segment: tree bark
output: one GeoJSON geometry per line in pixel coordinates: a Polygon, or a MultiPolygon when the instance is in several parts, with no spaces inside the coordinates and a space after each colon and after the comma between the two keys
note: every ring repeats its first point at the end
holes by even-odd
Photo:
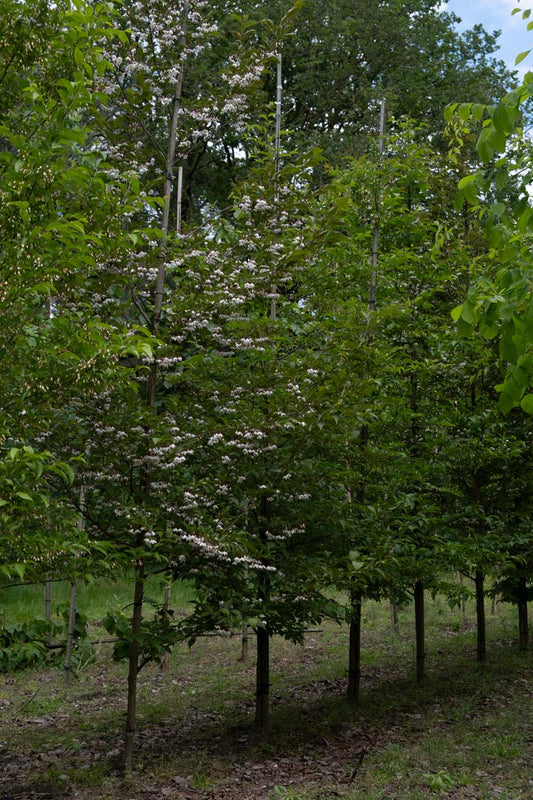
{"type": "MultiPolygon", "coordinates": [[[[168,138],[164,190],[164,202],[161,229],[162,234],[159,247],[159,263],[154,292],[154,302],[150,327],[153,336],[158,336],[163,306],[164,288],[166,273],[166,257],[172,193],[174,184],[174,171],[179,112],[182,98],[183,74],[183,65],[181,65],[174,88],[170,129],[168,138]]],[[[125,737],[123,755],[123,768],[126,773],[131,772],[133,764],[133,752],[137,698],[137,677],[139,669],[139,644],[138,637],[141,628],[145,570],[144,562],[138,561],[135,573],[134,603],[131,632],[132,638],[130,648],[128,672],[128,693],[125,737]]],[[[158,360],[154,358],[150,367],[147,384],[146,403],[148,408],[155,409],[158,368],[158,360]]],[[[183,10],[180,44],[183,49],[185,45],[189,10],[189,1],[185,0],[183,10]]],[[[143,492],[148,495],[150,488],[150,476],[146,473],[141,479],[143,492]]],[[[141,547],[144,542],[144,536],[139,536],[136,547],[141,547]]],[[[180,173],[180,193],[182,178],[180,173]]],[[[181,203],[180,195],[177,200],[181,203]]]]}
{"type": "Polygon", "coordinates": [[[424,682],[425,678],[425,620],[424,597],[424,583],[420,580],[415,583],[414,591],[415,613],[416,647],[416,681],[419,686],[424,682]]]}
{"type": "Polygon", "coordinates": [[[267,628],[261,627],[256,629],[257,650],[256,673],[256,697],[255,722],[258,729],[263,733],[268,732],[269,726],[269,703],[270,671],[269,650],[270,638],[267,628]]]}
{"type": "Polygon", "coordinates": [[[354,705],[359,702],[360,692],[361,660],[361,614],[362,600],[361,593],[357,592],[352,594],[351,600],[352,614],[349,631],[349,663],[348,674],[347,697],[348,703],[354,705]]]}
{"type": "Polygon", "coordinates": [[[45,617],[49,622],[51,619],[51,614],[52,592],[52,583],[50,579],[50,575],[47,574],[45,582],[45,617]]]}
{"type": "Polygon", "coordinates": [[[240,661],[246,662],[248,658],[248,644],[249,640],[248,633],[248,627],[244,626],[242,630],[241,639],[241,652],[240,661]]]}
{"type": "Polygon", "coordinates": [[[477,570],[475,574],[476,609],[477,631],[477,659],[478,663],[483,664],[486,659],[486,630],[485,615],[484,592],[484,574],[481,570],[477,570]]]}
{"type": "Polygon", "coordinates": [[[139,635],[141,627],[144,591],[144,563],[140,562],[136,567],[135,576],[134,599],[131,632],[132,638],[130,647],[128,671],[128,689],[126,723],[126,729],[123,756],[123,765],[125,773],[130,773],[133,765],[133,749],[136,726],[137,688],[137,682],[139,655],[139,635]]]}
{"type": "MultiPolygon", "coordinates": [[[[372,266],[369,297],[369,310],[374,311],[376,307],[376,275],[379,253],[380,224],[379,213],[380,215],[381,196],[376,199],[376,211],[372,239],[372,251],[371,266],[372,266]]],[[[379,155],[379,166],[381,166],[384,146],[384,140],[386,116],[386,101],[382,98],[380,109],[380,118],[379,141],[378,149],[379,155]]]]}
{"type": "Polygon", "coordinates": [[[527,587],[525,578],[519,578],[517,601],[519,622],[519,649],[524,652],[528,650],[529,639],[528,620],[527,595],[527,587]]]}
{"type": "MultiPolygon", "coordinates": [[[[467,617],[466,616],[466,605],[465,596],[463,592],[461,592],[461,610],[463,618],[467,617]]],[[[458,581],[459,585],[463,590],[464,582],[463,575],[460,570],[458,573],[458,581]]]]}
{"type": "Polygon", "coordinates": [[[391,626],[393,633],[399,633],[398,610],[397,604],[392,601],[390,601],[391,626]]]}
{"type": "MultiPolygon", "coordinates": [[[[171,585],[169,584],[164,587],[164,596],[163,611],[166,619],[169,620],[171,615],[171,585]]],[[[166,674],[169,669],[169,653],[165,652],[162,659],[161,666],[161,673],[166,674]]]]}
{"type": "Polygon", "coordinates": [[[77,585],[76,581],[71,581],[71,593],[69,613],[67,640],[65,659],[65,674],[66,684],[69,685],[71,680],[72,672],[72,657],[74,638],[76,616],[77,596],[77,585]]]}

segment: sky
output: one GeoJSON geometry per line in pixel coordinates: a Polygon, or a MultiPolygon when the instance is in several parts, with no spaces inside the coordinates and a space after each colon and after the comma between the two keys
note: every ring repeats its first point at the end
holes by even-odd
{"type": "MultiPolygon", "coordinates": [[[[533,10],[530,18],[524,21],[520,12],[512,16],[512,9],[519,7],[523,10],[533,7],[533,0],[450,0],[446,4],[447,10],[452,11],[463,20],[458,29],[470,28],[477,23],[481,23],[487,31],[501,30],[501,35],[499,39],[500,49],[498,56],[507,63],[509,67],[514,68],[515,59],[518,54],[533,47],[533,31],[527,31],[527,23],[533,20],[533,10]]],[[[533,70],[533,52],[515,68],[521,76],[528,70],[533,70]]]]}

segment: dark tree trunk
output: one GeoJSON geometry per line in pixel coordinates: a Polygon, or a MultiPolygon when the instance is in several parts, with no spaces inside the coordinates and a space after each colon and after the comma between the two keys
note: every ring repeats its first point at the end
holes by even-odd
{"type": "Polygon", "coordinates": [[[482,665],[486,659],[486,630],[485,615],[484,592],[484,574],[481,570],[477,570],[475,574],[476,608],[477,632],[477,661],[482,665]]]}
{"type": "Polygon", "coordinates": [[[422,684],[425,679],[425,621],[424,598],[424,583],[420,580],[415,583],[414,591],[415,613],[416,645],[416,680],[418,685],[422,684]]]}
{"type": "Polygon", "coordinates": [[[65,658],[65,674],[67,686],[70,683],[72,672],[72,655],[74,643],[75,626],[77,606],[77,585],[76,581],[71,581],[71,593],[68,625],[67,640],[65,658]]]}
{"type": "Polygon", "coordinates": [[[248,645],[249,641],[248,632],[248,627],[244,626],[242,630],[241,639],[241,655],[239,661],[246,662],[248,658],[248,645]]]}
{"type": "Polygon", "coordinates": [[[269,727],[269,699],[270,677],[269,647],[270,641],[268,630],[262,627],[256,629],[257,650],[256,673],[256,698],[255,721],[256,725],[261,732],[267,732],[269,727]]]}
{"type": "Polygon", "coordinates": [[[52,583],[49,574],[47,574],[45,584],[45,617],[47,620],[51,620],[51,615],[52,593],[52,583]]]}
{"type": "MultiPolygon", "coordinates": [[[[172,616],[171,603],[171,585],[169,584],[164,587],[164,593],[163,612],[166,620],[170,621],[172,616]]],[[[170,664],[169,652],[165,652],[162,659],[160,673],[164,674],[168,673],[170,664]]]]}
{"type": "Polygon", "coordinates": [[[519,578],[517,602],[518,606],[519,628],[519,647],[520,651],[528,651],[528,641],[529,637],[528,624],[527,591],[526,578],[519,578]]]}
{"type": "Polygon", "coordinates": [[[359,702],[360,690],[361,660],[361,611],[362,603],[361,592],[353,593],[351,598],[352,614],[349,632],[349,665],[348,674],[347,697],[347,702],[354,705],[359,702]]]}
{"type": "Polygon", "coordinates": [[[144,591],[144,563],[142,562],[137,565],[135,576],[134,599],[132,622],[131,629],[132,639],[130,647],[128,675],[128,689],[126,723],[126,728],[123,757],[123,765],[125,773],[130,773],[133,765],[133,748],[135,735],[137,699],[137,679],[139,667],[139,634],[141,629],[144,591]]]}
{"type": "Polygon", "coordinates": [[[398,605],[394,602],[390,601],[391,626],[393,633],[399,633],[398,609],[398,605]]]}

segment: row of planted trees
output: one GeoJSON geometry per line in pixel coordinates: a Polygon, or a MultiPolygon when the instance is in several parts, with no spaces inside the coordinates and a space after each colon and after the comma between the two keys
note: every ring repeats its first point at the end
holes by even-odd
{"type": "MultiPolygon", "coordinates": [[[[452,150],[443,156],[424,124],[391,119],[378,136],[370,131],[358,153],[332,168],[318,150],[291,152],[292,132],[282,133],[282,42],[298,21],[299,3],[275,23],[226,16],[223,40],[204,0],[165,5],[45,5],[5,2],[6,34],[2,41],[2,175],[2,346],[6,368],[2,376],[2,569],[5,576],[84,575],[109,574],[124,565],[136,570],[132,620],[109,622],[129,645],[128,707],[125,764],[131,768],[139,666],[177,641],[218,629],[253,627],[257,640],[257,723],[268,726],[269,642],[272,634],[298,641],[307,626],[327,616],[350,621],[350,699],[357,699],[361,598],[390,598],[395,604],[414,594],[417,617],[418,676],[424,672],[423,599],[425,586],[457,598],[457,586],[445,577],[458,570],[475,576],[481,625],[484,574],[496,573],[509,598],[527,597],[530,541],[526,504],[530,488],[531,426],[528,416],[500,417],[492,397],[502,361],[513,364],[513,353],[496,349],[497,323],[480,338],[462,338],[450,322],[450,312],[464,299],[475,264],[502,258],[489,239],[504,223],[504,211],[521,202],[523,193],[509,166],[494,164],[495,176],[479,176],[481,205],[490,209],[489,238],[482,214],[471,211],[473,183],[466,180],[467,197],[456,201],[456,181],[471,168],[473,140],[463,111],[451,121],[452,150]],[[143,620],[144,581],[152,571],[195,582],[195,610],[177,626],[163,614],[143,620]],[[328,598],[332,587],[351,598],[346,607],[328,598]],[[274,110],[267,92],[273,73],[278,87],[274,110]],[[218,175],[218,200],[213,189],[211,169],[218,175]],[[498,178],[505,166],[512,180],[498,178]]],[[[460,313],[467,328],[485,301],[472,296],[460,313]]],[[[481,106],[481,120],[493,125],[494,112],[481,106]]],[[[527,222],[520,241],[505,246],[527,247],[527,222]]],[[[505,327],[514,311],[500,314],[505,327]]]]}

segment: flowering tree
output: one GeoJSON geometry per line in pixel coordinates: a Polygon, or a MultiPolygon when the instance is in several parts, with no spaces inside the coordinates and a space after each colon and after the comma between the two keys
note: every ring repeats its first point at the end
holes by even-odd
{"type": "Polygon", "coordinates": [[[99,273],[102,262],[121,253],[124,245],[121,216],[125,204],[137,201],[126,180],[112,174],[91,142],[86,120],[96,106],[95,79],[105,66],[100,40],[114,36],[110,11],[103,5],[94,10],[56,4],[6,2],[3,7],[3,28],[0,55],[2,88],[0,169],[2,177],[0,224],[2,235],[0,298],[1,310],[0,345],[3,354],[2,387],[3,405],[0,422],[3,524],[14,533],[1,557],[19,562],[71,549],[70,540],[76,540],[75,549],[79,551],[81,537],[68,504],[58,500],[50,507],[51,478],[61,476],[72,482],[73,468],[57,460],[63,453],[53,448],[42,451],[50,432],[64,420],[80,395],[90,396],[108,381],[118,360],[130,351],[119,325],[105,325],[94,307],[87,303],[87,289],[99,273]],[[27,538],[19,543],[21,525],[31,517],[27,538]]]}

